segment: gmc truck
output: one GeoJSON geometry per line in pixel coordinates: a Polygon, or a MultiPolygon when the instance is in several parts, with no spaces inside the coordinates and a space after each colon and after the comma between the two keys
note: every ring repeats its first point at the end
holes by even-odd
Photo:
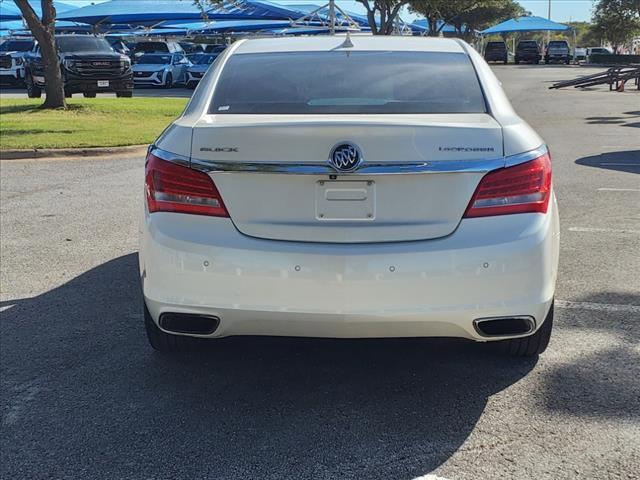
{"type": "Polygon", "coordinates": [[[23,84],[24,79],[24,57],[33,47],[33,39],[26,37],[12,37],[7,39],[0,44],[0,83],[11,83],[15,85],[23,84]]]}
{"type": "MultiPolygon", "coordinates": [[[[104,38],[88,35],[56,35],[59,62],[64,84],[65,96],[70,97],[75,93],[82,93],[85,97],[92,98],[98,93],[115,92],[117,97],[131,97],[133,93],[133,76],[130,59],[125,55],[117,53],[104,38]]],[[[25,63],[25,82],[29,99],[41,97],[45,82],[42,60],[39,46],[36,44],[31,52],[24,57],[25,63]]]]}

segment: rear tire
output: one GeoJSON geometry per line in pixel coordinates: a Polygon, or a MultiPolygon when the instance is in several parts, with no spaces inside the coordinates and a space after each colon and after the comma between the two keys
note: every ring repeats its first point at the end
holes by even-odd
{"type": "Polygon", "coordinates": [[[167,354],[191,351],[202,341],[196,338],[180,335],[167,334],[160,329],[156,324],[143,301],[145,327],[148,340],[150,344],[156,351],[167,354]]]}
{"type": "Polygon", "coordinates": [[[537,332],[532,335],[526,337],[497,341],[497,345],[501,353],[516,357],[534,357],[540,355],[547,349],[550,339],[553,326],[554,310],[554,305],[552,301],[550,309],[544,322],[537,332]]]}
{"type": "Polygon", "coordinates": [[[84,98],[96,98],[96,92],[84,92],[83,94],[84,98]]]}
{"type": "Polygon", "coordinates": [[[27,72],[25,79],[25,84],[28,98],[41,98],[42,94],[42,91],[40,87],[36,86],[30,73],[27,72]]]}
{"type": "Polygon", "coordinates": [[[173,82],[172,75],[171,73],[167,73],[165,80],[164,88],[169,89],[173,87],[173,82]]]}
{"type": "Polygon", "coordinates": [[[121,98],[119,97],[129,98],[133,97],[133,91],[120,91],[116,92],[116,97],[121,98]]]}

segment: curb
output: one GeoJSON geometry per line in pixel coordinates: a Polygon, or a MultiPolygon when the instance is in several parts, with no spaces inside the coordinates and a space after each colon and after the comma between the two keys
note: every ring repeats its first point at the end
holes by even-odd
{"type": "Polygon", "coordinates": [[[148,145],[132,145],[134,146],[115,147],[81,148],[59,149],[6,150],[0,151],[0,160],[30,160],[34,159],[67,158],[72,158],[85,157],[89,158],[110,157],[117,155],[136,155],[144,156],[147,151],[148,145]]]}

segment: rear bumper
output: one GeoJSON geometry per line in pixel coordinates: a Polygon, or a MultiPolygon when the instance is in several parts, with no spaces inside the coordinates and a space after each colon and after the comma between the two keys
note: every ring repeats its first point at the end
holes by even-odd
{"type": "Polygon", "coordinates": [[[515,58],[517,62],[518,61],[532,62],[539,61],[543,58],[540,54],[530,54],[524,53],[522,54],[516,54],[515,58]]]}
{"type": "Polygon", "coordinates": [[[457,230],[447,237],[426,241],[347,245],[275,241],[252,238],[239,233],[229,219],[165,213],[146,214],[142,222],[140,264],[144,298],[155,322],[164,311],[219,316],[221,325],[210,337],[237,335],[271,335],[351,338],[433,336],[457,337],[486,342],[473,327],[473,321],[479,318],[524,315],[533,316],[538,329],[544,320],[554,295],[558,257],[558,215],[554,200],[547,214],[524,214],[463,220],[457,230]]]}
{"type": "Polygon", "coordinates": [[[545,58],[546,61],[564,61],[568,60],[572,58],[570,54],[566,53],[562,54],[555,54],[551,53],[546,55],[545,58]]]}
{"type": "Polygon", "coordinates": [[[506,61],[508,60],[508,56],[505,52],[504,54],[493,53],[491,54],[485,54],[485,57],[484,57],[487,62],[494,61],[506,61]]]}

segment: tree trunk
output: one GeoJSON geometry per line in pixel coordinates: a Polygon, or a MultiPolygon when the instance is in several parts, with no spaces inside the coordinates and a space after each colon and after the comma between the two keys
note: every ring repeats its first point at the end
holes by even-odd
{"type": "Polygon", "coordinates": [[[46,98],[42,108],[66,108],[66,104],[62,74],[59,63],[54,35],[46,35],[43,42],[39,41],[44,69],[46,98]]]}
{"type": "Polygon", "coordinates": [[[66,108],[63,80],[60,68],[55,38],[55,23],[56,11],[54,6],[52,0],[41,0],[42,12],[42,20],[40,20],[35,12],[29,4],[27,0],[15,0],[16,5],[20,8],[22,14],[34,37],[37,41],[40,48],[45,80],[45,88],[46,98],[44,103],[40,108],[66,108]]]}
{"type": "Polygon", "coordinates": [[[367,10],[367,16],[369,25],[371,29],[371,31],[373,35],[377,35],[378,31],[376,22],[375,17],[375,12],[371,10],[367,10]]]}

